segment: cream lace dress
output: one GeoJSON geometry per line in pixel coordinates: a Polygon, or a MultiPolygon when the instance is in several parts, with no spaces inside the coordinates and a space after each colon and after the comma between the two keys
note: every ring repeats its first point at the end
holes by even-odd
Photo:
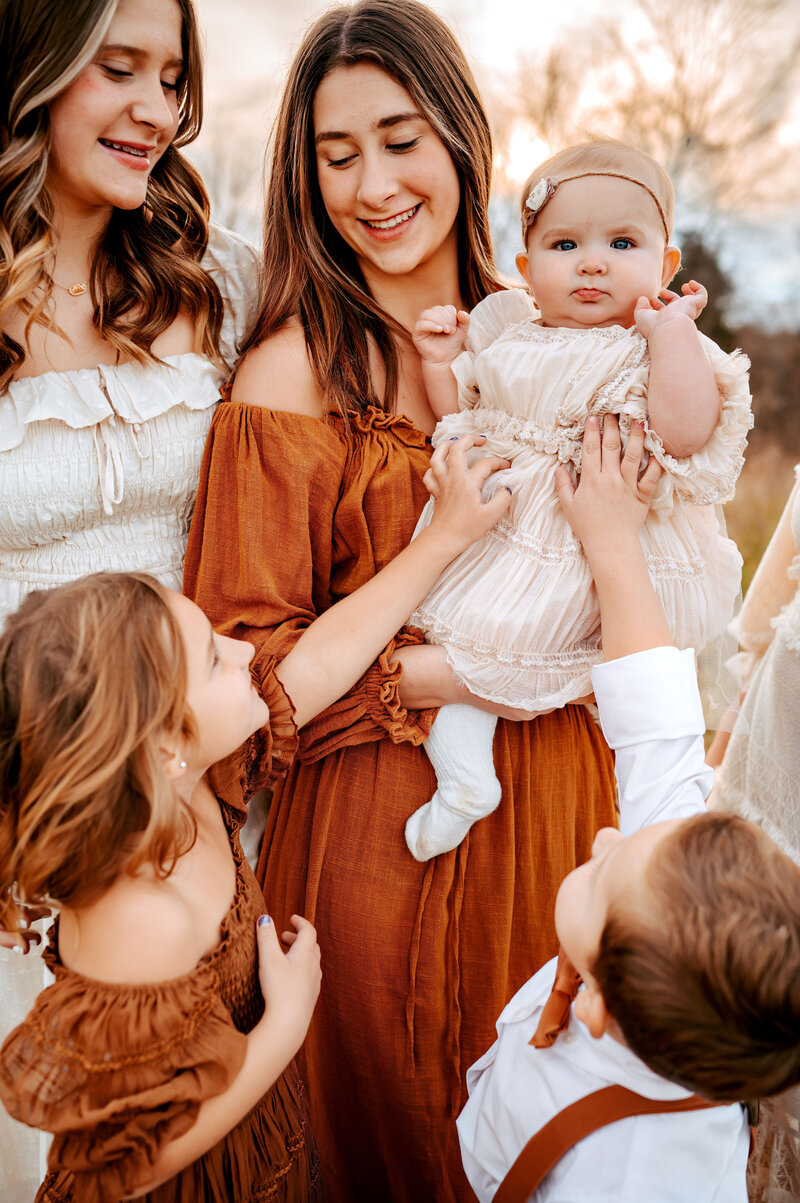
{"type": "MultiPolygon", "coordinates": [[[[713,805],[718,809],[733,810],[760,824],[775,842],[800,866],[800,642],[800,465],[795,470],[797,480],[779,525],[748,591],[736,628],[743,651],[745,695],[715,787],[713,805]]],[[[747,1168],[750,1203],[795,1203],[800,1196],[800,1086],[762,1103],[756,1150],[747,1168]]]]}
{"type": "MultiPolygon", "coordinates": [[[[181,588],[183,559],[205,441],[226,369],[195,353],[168,357],[163,365],[124,364],[43,374],[18,380],[0,400],[0,623],[17,608],[29,590],[52,587],[98,570],[150,572],[172,588],[181,588]]],[[[204,266],[217,283],[227,306],[222,334],[222,354],[230,364],[257,296],[257,257],[248,243],[222,228],[213,225],[204,266]]],[[[37,1132],[12,1122],[0,1108],[0,1198],[6,1203],[30,1203],[42,1178],[41,1139],[37,1132]]],[[[0,1041],[21,1021],[44,984],[42,960],[36,951],[23,958],[0,948],[0,1041]]]]}
{"type": "MultiPolygon", "coordinates": [[[[442,419],[434,433],[433,444],[474,431],[488,435],[480,454],[494,453],[513,461],[492,483],[510,487],[513,499],[504,520],[451,564],[411,618],[432,643],[444,645],[451,668],[472,692],[494,702],[530,710],[556,708],[591,692],[591,668],[600,658],[599,610],[588,564],[557,502],[553,473],[558,462],[579,469],[584,422],[590,414],[618,413],[624,435],[632,418],[647,418],[648,347],[640,332],[619,327],[581,330],[543,327],[528,295],[508,290],[488,297],[472,312],[467,348],[452,366],[458,381],[460,411],[442,419]]],[[[733,542],[725,537],[716,505],[732,495],[742,464],[747,432],[752,424],[746,358],[740,353],[726,355],[706,338],[701,339],[717,379],[722,405],[720,421],[707,445],[690,457],[678,460],[667,453],[658,435],[648,427],[645,446],[665,468],[641,537],[652,578],[678,647],[704,648],[723,634],[731,619],[740,584],[741,558],[733,542]]],[[[432,501],[421,516],[418,531],[431,520],[432,501]]]]}

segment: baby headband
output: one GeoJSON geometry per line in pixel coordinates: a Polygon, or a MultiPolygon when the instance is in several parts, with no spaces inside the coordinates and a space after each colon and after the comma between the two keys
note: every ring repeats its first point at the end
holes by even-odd
{"type": "Polygon", "coordinates": [[[593,176],[599,176],[622,179],[634,183],[646,191],[655,204],[662,222],[667,242],[671,240],[665,213],[662,204],[650,187],[637,178],[618,172],[598,170],[583,172],[560,179],[545,177],[538,182],[526,199],[521,216],[523,240],[526,240],[528,232],[534,223],[537,215],[554,195],[560,185],[571,180],[593,176]]]}

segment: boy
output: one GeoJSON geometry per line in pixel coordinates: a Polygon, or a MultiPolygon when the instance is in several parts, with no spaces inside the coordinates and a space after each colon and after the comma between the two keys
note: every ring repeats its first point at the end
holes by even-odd
{"type": "Polygon", "coordinates": [[[691,653],[671,648],[668,628],[650,582],[638,535],[660,472],[653,460],[638,481],[643,434],[635,425],[620,466],[620,438],[615,418],[605,418],[601,445],[599,422],[590,418],[584,439],[581,484],[575,492],[563,468],[557,477],[560,502],[590,561],[601,607],[605,663],[594,669],[593,682],[606,738],[616,752],[622,829],[598,832],[591,860],[564,879],[557,898],[555,920],[563,952],[584,984],[573,1003],[569,997],[570,965],[560,964],[555,992],[556,961],[548,963],[515,996],[498,1019],[498,1042],[467,1074],[470,1099],[457,1121],[465,1169],[479,1200],[490,1200],[529,1139],[574,1102],[608,1086],[624,1086],[644,1099],[628,1117],[568,1141],[537,1191],[529,1180],[517,1198],[549,1203],[706,1203],[746,1203],[745,1172],[749,1141],[746,1114],[737,1100],[771,1094],[800,1079],[800,871],[758,828],[734,816],[706,813],[705,802],[713,777],[704,762],[702,714],[691,653]],[[698,1105],[701,1110],[646,1115],[647,1099],[659,1110],[698,1105]],[[722,1105],[709,1107],[691,1097],[693,1091],[722,1105]]]}

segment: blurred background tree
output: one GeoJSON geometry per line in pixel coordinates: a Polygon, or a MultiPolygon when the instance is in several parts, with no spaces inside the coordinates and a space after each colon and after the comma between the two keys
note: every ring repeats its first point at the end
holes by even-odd
{"type": "Polygon", "coordinates": [[[522,55],[510,99],[496,104],[493,119],[501,150],[492,228],[500,245],[518,241],[519,184],[512,179],[510,146],[523,132],[531,149],[530,170],[551,152],[592,135],[616,137],[647,150],[668,169],[678,194],[676,241],[683,251],[679,281],[697,277],[709,289],[710,303],[698,323],[701,329],[727,351],[740,346],[750,358],[755,425],[735,500],[725,509],[729,527],[745,558],[746,588],[791,488],[793,464],[800,458],[800,293],[793,307],[765,306],[765,312],[744,324],[737,320],[735,298],[748,287],[748,280],[734,278],[753,259],[729,250],[800,198],[800,154],[784,134],[800,95],[800,5],[794,0],[632,0],[623,11],[599,16],[539,51],[522,55]]]}

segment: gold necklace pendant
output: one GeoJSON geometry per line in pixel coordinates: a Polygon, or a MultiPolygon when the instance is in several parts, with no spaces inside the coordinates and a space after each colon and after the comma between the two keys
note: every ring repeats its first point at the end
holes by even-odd
{"type": "Polygon", "coordinates": [[[70,296],[77,297],[83,295],[88,291],[88,286],[84,283],[76,283],[66,289],[70,296]]]}

